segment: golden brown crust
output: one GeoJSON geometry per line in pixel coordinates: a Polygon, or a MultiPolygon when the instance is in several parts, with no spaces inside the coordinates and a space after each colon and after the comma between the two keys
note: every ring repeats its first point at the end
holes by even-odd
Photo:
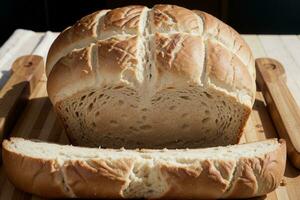
{"type": "Polygon", "coordinates": [[[67,183],[77,197],[86,198],[95,198],[99,197],[104,198],[121,198],[121,192],[124,186],[127,182],[125,181],[128,179],[129,173],[132,167],[132,161],[125,159],[121,159],[116,161],[112,162],[100,160],[91,160],[87,162],[78,160],[79,161],[71,161],[64,166],[65,176],[68,177],[67,183]]]}
{"type": "Polygon", "coordinates": [[[123,81],[119,79],[124,71],[125,73],[133,72],[123,79],[131,79],[128,81],[136,81],[136,66],[138,62],[136,52],[137,54],[137,37],[130,37],[123,39],[118,39],[114,38],[104,41],[100,41],[85,48],[73,51],[59,60],[51,72],[48,78],[47,87],[48,95],[52,102],[56,102],[56,99],[62,99],[64,95],[66,97],[75,92],[93,87],[97,84],[104,83],[102,84],[111,83],[115,80],[119,83],[123,81]],[[98,77],[100,73],[101,77],[98,77]]]}
{"type": "Polygon", "coordinates": [[[109,10],[102,10],[93,13],[84,17],[80,20],[76,22],[73,26],[66,29],[58,36],[51,46],[47,56],[46,71],[47,76],[49,75],[53,67],[60,58],[66,55],[76,48],[82,48],[87,46],[91,43],[97,41],[97,31],[98,21],[101,16],[105,14],[109,10]]]}
{"type": "Polygon", "coordinates": [[[198,36],[193,36],[178,34],[169,35],[165,35],[157,33],[155,37],[156,53],[156,66],[158,73],[169,72],[173,73],[175,75],[179,75],[187,80],[191,82],[198,83],[200,82],[200,78],[203,71],[204,56],[204,44],[202,38],[198,36]]]}
{"type": "Polygon", "coordinates": [[[129,34],[141,35],[143,31],[140,27],[140,23],[143,10],[144,12],[147,8],[144,6],[127,6],[125,7],[117,8],[110,11],[104,16],[103,21],[100,25],[99,33],[101,39],[106,38],[113,35],[126,33],[129,34]]]}
{"type": "Polygon", "coordinates": [[[211,198],[220,198],[224,193],[229,185],[229,181],[224,177],[222,175],[221,171],[217,170],[216,163],[218,166],[218,168],[226,169],[226,174],[232,174],[234,169],[235,162],[233,161],[222,162],[216,161],[205,160],[194,164],[193,168],[170,166],[162,166],[161,171],[164,177],[165,176],[167,181],[170,186],[168,192],[164,194],[163,198],[177,199],[180,198],[195,199],[200,198],[204,199],[211,198]]]}
{"type": "Polygon", "coordinates": [[[15,153],[14,151],[9,150],[8,145],[9,141],[5,140],[3,143],[2,154],[3,161],[6,174],[11,182],[19,189],[29,193],[35,194],[39,196],[50,198],[61,198],[70,197],[93,198],[97,197],[106,198],[121,198],[121,192],[127,181],[133,162],[125,158],[111,162],[108,160],[90,160],[89,162],[78,160],[66,162],[62,167],[56,160],[48,160],[30,157],[15,153]]]}
{"type": "Polygon", "coordinates": [[[199,19],[191,10],[179,6],[173,5],[165,5],[159,4],[161,5],[156,5],[154,6],[152,11],[153,19],[152,26],[151,28],[153,32],[157,32],[166,33],[174,31],[184,32],[191,33],[201,33],[202,29],[201,21],[199,19]]]}
{"type": "Polygon", "coordinates": [[[242,158],[238,161],[236,171],[233,179],[231,188],[226,195],[227,198],[247,198],[255,196],[260,196],[265,194],[276,189],[279,185],[282,179],[285,170],[286,156],[286,144],[285,140],[280,139],[280,147],[274,151],[264,155],[260,157],[250,158],[242,158]]]}
{"type": "MultiPolygon", "coordinates": [[[[194,10],[195,13],[202,18],[203,22],[203,34],[204,38],[209,38],[217,40],[221,44],[226,47],[228,52],[233,54],[238,63],[241,62],[246,67],[249,72],[251,82],[253,82],[249,85],[250,91],[255,94],[252,96],[252,100],[251,105],[254,104],[256,87],[255,84],[256,75],[255,71],[254,60],[251,50],[243,38],[232,28],[213,16],[207,13],[198,10],[194,10]]],[[[237,71],[241,74],[240,78],[244,79],[243,74],[247,75],[246,79],[249,80],[249,76],[245,73],[245,69],[243,68],[243,72],[237,71]]],[[[238,70],[239,66],[237,64],[236,68],[238,70]]],[[[234,66],[236,64],[231,64],[234,66]]]]}
{"type": "Polygon", "coordinates": [[[92,86],[95,81],[93,71],[91,58],[91,54],[93,45],[89,46],[89,47],[75,51],[59,60],[51,72],[49,78],[48,76],[48,80],[47,89],[49,98],[53,101],[57,96],[64,95],[68,95],[68,93],[60,93],[61,88],[67,88],[76,85],[82,85],[78,80],[85,81],[85,85],[88,87],[92,86]],[[63,76],[60,75],[65,75],[63,76]]]}
{"type": "Polygon", "coordinates": [[[202,198],[206,199],[227,198],[249,198],[264,195],[276,189],[279,185],[282,179],[285,170],[286,158],[286,144],[284,140],[280,140],[280,147],[274,151],[259,157],[247,158],[242,158],[236,162],[218,160],[215,164],[211,161],[207,160],[197,164],[192,168],[168,166],[162,166],[161,170],[163,175],[166,177],[170,186],[168,191],[164,194],[163,198],[180,199],[184,198],[189,199],[202,198]],[[232,175],[232,179],[228,178],[232,175]]]}
{"type": "MultiPolygon", "coordinates": [[[[207,76],[210,82],[214,84],[220,88],[226,88],[229,92],[237,90],[245,90],[249,96],[253,96],[253,86],[255,83],[250,73],[247,69],[247,66],[242,63],[236,56],[223,47],[215,41],[211,40],[208,40],[207,45],[206,70],[207,76]]],[[[251,101],[248,103],[251,104],[251,101]]]]}
{"type": "Polygon", "coordinates": [[[249,47],[242,37],[232,28],[213,16],[207,13],[201,11],[195,10],[194,12],[202,18],[203,22],[203,33],[204,37],[209,38],[214,38],[219,41],[225,46],[238,56],[243,63],[247,66],[251,73],[251,75],[255,75],[255,70],[253,67],[252,63],[253,57],[251,51],[249,47]]]}
{"type": "Polygon", "coordinates": [[[98,47],[98,56],[99,68],[107,70],[114,74],[118,76],[122,70],[129,67],[136,68],[136,66],[138,62],[136,52],[137,54],[137,38],[136,36],[125,39],[122,40],[114,38],[104,41],[99,42],[97,43],[98,47]]]}

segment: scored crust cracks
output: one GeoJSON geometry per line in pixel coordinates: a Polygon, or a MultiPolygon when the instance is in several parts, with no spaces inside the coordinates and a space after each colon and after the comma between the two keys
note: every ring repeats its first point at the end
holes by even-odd
{"type": "Polygon", "coordinates": [[[188,144],[192,147],[197,147],[216,141],[215,145],[221,145],[237,143],[250,113],[255,97],[255,77],[254,60],[248,46],[237,32],[211,15],[200,11],[192,11],[178,6],[168,5],[156,5],[152,9],[142,6],[130,6],[96,12],[83,18],[61,33],[50,48],[47,60],[46,72],[48,77],[47,88],[49,96],[63,122],[72,143],[91,146],[96,146],[104,144],[113,147],[108,141],[114,138],[116,147],[125,146],[131,148],[152,144],[157,147],[161,146],[172,147],[188,144]],[[142,133],[145,140],[138,143],[138,133],[142,133]],[[197,135],[207,131],[207,135],[197,135]]]}

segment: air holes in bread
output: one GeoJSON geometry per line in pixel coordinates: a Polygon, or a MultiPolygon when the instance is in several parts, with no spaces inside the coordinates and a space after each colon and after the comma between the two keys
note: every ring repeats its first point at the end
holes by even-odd
{"type": "Polygon", "coordinates": [[[203,119],[202,120],[203,123],[207,123],[210,119],[211,118],[207,117],[203,119]]]}
{"type": "Polygon", "coordinates": [[[123,105],[124,103],[124,101],[123,100],[119,100],[118,103],[119,105],[123,105]]]}
{"type": "Polygon", "coordinates": [[[86,97],[86,95],[85,95],[81,97],[81,101],[83,101],[86,97]]]}
{"type": "Polygon", "coordinates": [[[207,104],[205,102],[201,102],[201,106],[202,105],[207,107],[207,104]]]}
{"type": "Polygon", "coordinates": [[[227,106],[226,105],[225,101],[222,101],[223,106],[227,106]]]}
{"type": "Polygon", "coordinates": [[[190,100],[190,97],[188,96],[181,96],[179,97],[185,100],[190,100]]]}
{"type": "Polygon", "coordinates": [[[168,107],[170,108],[168,109],[173,110],[177,107],[173,105],[173,106],[168,107]]]}
{"type": "Polygon", "coordinates": [[[93,103],[90,103],[88,107],[88,112],[90,112],[91,111],[93,107],[93,103]]]}
{"type": "Polygon", "coordinates": [[[90,92],[88,95],[88,97],[92,96],[95,92],[90,92]]]}
{"type": "Polygon", "coordinates": [[[208,93],[205,91],[204,90],[204,94],[207,95],[205,96],[211,99],[213,99],[212,95],[208,93]]]}
{"type": "Polygon", "coordinates": [[[176,89],[173,87],[167,87],[167,89],[176,89]]]}
{"type": "Polygon", "coordinates": [[[115,90],[120,89],[125,87],[121,85],[119,86],[117,86],[113,88],[115,90]]]}
{"type": "Polygon", "coordinates": [[[156,102],[161,100],[163,98],[160,96],[155,99],[152,99],[152,102],[156,102]]]}

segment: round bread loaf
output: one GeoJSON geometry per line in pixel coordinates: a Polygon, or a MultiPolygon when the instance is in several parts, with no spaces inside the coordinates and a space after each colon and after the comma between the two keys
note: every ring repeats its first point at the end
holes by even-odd
{"type": "Polygon", "coordinates": [[[238,142],[251,111],[255,96],[255,76],[254,59],[248,46],[238,33],[216,18],[204,12],[188,10],[182,7],[171,5],[155,5],[152,9],[142,6],[130,6],[108,10],[101,10],[83,18],[62,32],[51,46],[47,60],[46,72],[48,77],[47,88],[49,96],[65,128],[70,141],[76,145],[90,146],[140,148],[190,148],[234,144],[238,142]]]}

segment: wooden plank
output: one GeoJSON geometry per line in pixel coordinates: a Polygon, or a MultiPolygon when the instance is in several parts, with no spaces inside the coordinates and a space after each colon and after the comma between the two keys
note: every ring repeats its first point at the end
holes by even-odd
{"type": "Polygon", "coordinates": [[[263,93],[268,106],[268,110],[272,118],[275,123],[275,126],[281,138],[285,139],[287,143],[288,156],[295,166],[300,169],[300,111],[286,84],[286,76],[285,71],[282,65],[276,61],[272,59],[264,58],[256,59],[257,82],[260,86],[263,93]]]}

